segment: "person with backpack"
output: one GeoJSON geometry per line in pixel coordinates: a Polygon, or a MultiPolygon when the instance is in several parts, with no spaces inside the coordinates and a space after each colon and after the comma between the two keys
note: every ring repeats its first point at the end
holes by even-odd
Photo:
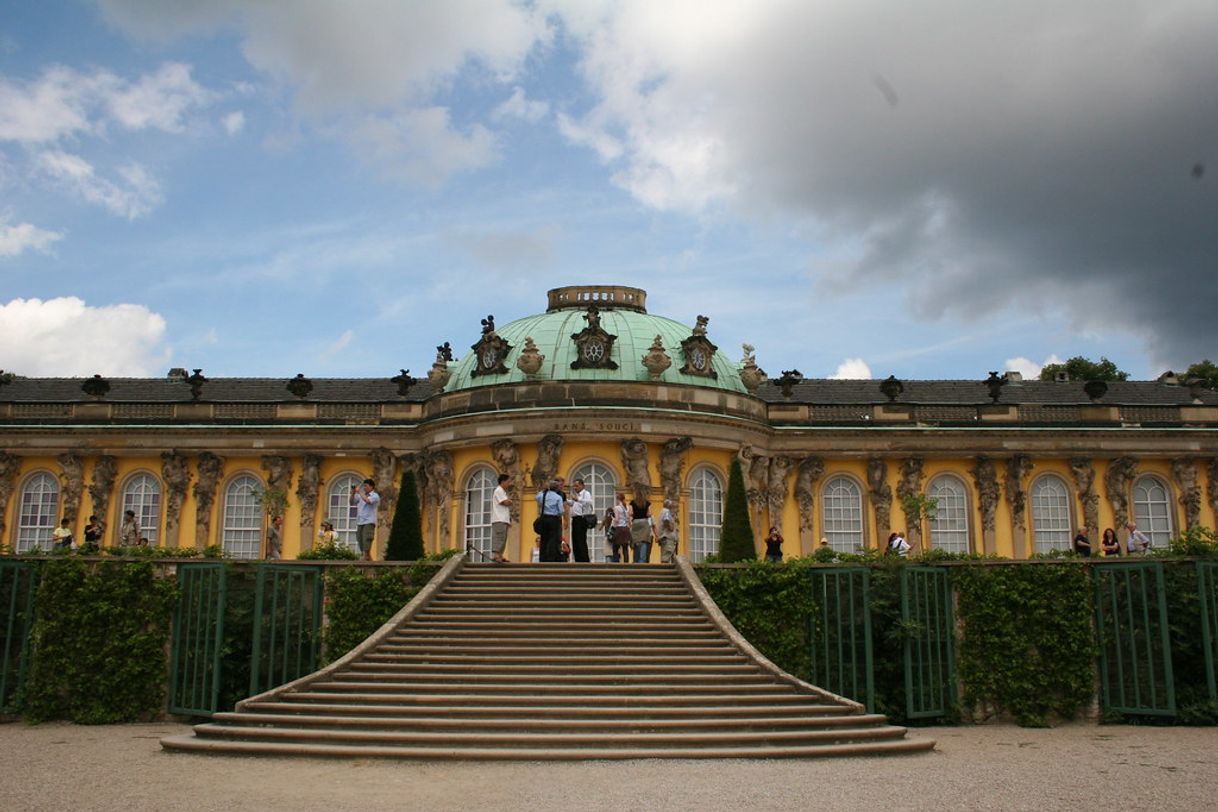
{"type": "Polygon", "coordinates": [[[901,534],[894,532],[890,534],[887,545],[886,555],[895,556],[903,558],[907,557],[910,550],[910,546],[901,534]]]}

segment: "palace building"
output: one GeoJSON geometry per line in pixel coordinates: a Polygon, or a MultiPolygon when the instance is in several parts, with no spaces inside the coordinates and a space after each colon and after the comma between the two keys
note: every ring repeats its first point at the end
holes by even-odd
{"type": "MultiPolygon", "coordinates": [[[[1218,507],[1218,395],[1166,374],[1154,382],[1026,382],[1013,372],[984,379],[931,381],[805,379],[796,371],[767,376],[748,347],[737,361],[716,346],[708,318],[698,315],[693,325],[647,312],[645,291],[624,286],[576,286],[549,290],[546,311],[497,325],[491,316],[469,330],[459,348],[441,345],[428,375],[360,379],[218,378],[175,368],[166,378],[34,378],[0,375],[0,542],[18,554],[50,548],[53,528],[66,516],[78,539],[90,513],[106,520],[106,546],[117,544],[123,513],[133,509],[149,545],[173,547],[221,545],[228,556],[253,559],[264,554],[267,494],[286,495],[284,553],[289,559],[310,546],[322,521],[332,521],[345,543],[354,545],[351,485],[371,476],[382,496],[376,553],[381,556],[405,469],[417,473],[428,550],[490,547],[490,499],[499,471],[510,475],[515,502],[508,551],[512,561],[529,560],[535,489],[553,475],[584,479],[602,513],[619,489],[677,503],[682,552],[696,561],[716,553],[729,468],[734,457],[742,462],[758,547],[769,525],[780,527],[788,556],[810,554],[822,537],[840,552],[878,547],[892,530],[908,531],[914,544],[956,552],[994,553],[1014,558],[1068,547],[1077,526],[1119,529],[1131,519],[1159,545],[1191,525],[1215,526],[1218,507]],[[912,515],[927,496],[937,507],[929,519],[912,515]]],[[[603,538],[592,532],[593,560],[603,560],[603,538]]]]}

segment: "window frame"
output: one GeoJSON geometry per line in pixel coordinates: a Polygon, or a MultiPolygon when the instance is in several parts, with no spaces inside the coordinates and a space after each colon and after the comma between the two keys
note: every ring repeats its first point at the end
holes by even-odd
{"type": "Polygon", "coordinates": [[[116,521],[111,533],[114,546],[119,546],[122,522],[126,510],[134,508],[142,536],[148,538],[150,547],[159,547],[162,540],[160,531],[164,508],[164,488],[159,476],[149,470],[141,469],[129,473],[124,479],[119,490],[119,507],[116,521]],[[128,498],[132,485],[141,480],[150,480],[156,486],[154,511],[145,510],[147,506],[143,501],[136,503],[129,502],[128,498]]]}
{"type": "Polygon", "coordinates": [[[461,496],[462,502],[462,530],[463,550],[476,550],[478,554],[472,556],[471,561],[490,560],[491,554],[492,532],[491,511],[493,494],[496,487],[498,474],[497,470],[486,464],[479,463],[468,468],[462,480],[461,496]],[[473,516],[474,497],[478,498],[478,514],[473,516]],[[475,480],[481,478],[481,485],[476,493],[473,489],[475,480]]]}
{"type": "MultiPolygon", "coordinates": [[[[584,480],[586,489],[592,494],[595,507],[595,515],[599,523],[604,516],[607,509],[611,508],[616,502],[616,494],[622,481],[616,467],[600,458],[588,458],[571,467],[568,481],[569,486],[578,478],[584,480]],[[584,471],[594,466],[605,469],[612,478],[606,494],[598,493],[598,486],[584,471]]],[[[587,535],[590,562],[602,561],[609,551],[602,532],[590,530],[587,535]]]]}
{"type": "MultiPolygon", "coordinates": [[[[18,491],[13,534],[13,549],[18,554],[25,554],[37,552],[49,552],[53,544],[53,532],[61,521],[62,486],[57,476],[46,470],[34,470],[25,476],[18,491]],[[44,507],[49,504],[49,514],[44,516],[44,510],[39,509],[29,514],[26,510],[26,495],[36,483],[48,482],[54,487],[50,492],[54,496],[49,502],[45,499],[39,499],[36,505],[44,507]],[[26,524],[27,517],[39,520],[34,524],[26,524]]],[[[48,493],[44,488],[40,493],[48,493]]]]}
{"type": "Polygon", "coordinates": [[[1131,484],[1131,497],[1132,519],[1140,531],[1150,538],[1152,548],[1165,549],[1176,533],[1175,498],[1171,484],[1167,479],[1153,472],[1140,474],[1131,484]],[[1143,483],[1149,481],[1158,486],[1163,492],[1162,502],[1155,502],[1139,499],[1139,492],[1143,483]],[[1158,514],[1151,510],[1143,511],[1139,509],[1143,507],[1162,507],[1158,514]]]}
{"type": "Polygon", "coordinates": [[[843,472],[829,474],[821,484],[819,498],[821,523],[820,528],[820,536],[829,539],[830,546],[835,552],[854,554],[867,549],[867,518],[865,496],[865,490],[858,478],[843,472]],[[857,545],[852,545],[848,548],[835,538],[854,531],[832,529],[829,515],[830,499],[829,490],[838,480],[852,486],[857,496],[858,516],[857,545]]]}
{"type": "Polygon", "coordinates": [[[1036,477],[1028,488],[1028,506],[1033,552],[1039,554],[1047,554],[1057,551],[1070,551],[1073,547],[1073,535],[1077,526],[1075,517],[1074,498],[1069,482],[1058,473],[1047,472],[1036,477]],[[1042,516],[1038,512],[1038,488],[1042,488],[1048,482],[1053,482],[1061,486],[1064,497],[1064,516],[1065,526],[1060,528],[1045,528],[1043,532],[1037,521],[1042,516]],[[1040,537],[1041,533],[1062,533],[1060,544],[1042,544],[1040,537]]]}
{"type": "Polygon", "coordinates": [[[692,469],[686,480],[689,497],[685,508],[686,518],[685,526],[686,549],[689,560],[694,563],[700,562],[711,556],[719,555],[720,549],[723,515],[726,505],[726,494],[727,480],[718,469],[711,465],[701,464],[692,469]],[[714,483],[718,491],[718,519],[714,521],[714,514],[701,505],[701,501],[704,497],[699,496],[700,482],[703,477],[709,477],[714,483]]]}
{"type": "Polygon", "coordinates": [[[337,544],[356,553],[361,553],[358,543],[356,519],[358,506],[350,504],[350,485],[361,485],[366,476],[355,471],[342,471],[330,477],[327,483],[325,513],[321,521],[334,523],[337,544]],[[333,512],[336,508],[344,510],[344,516],[337,516],[333,512]]]}
{"type": "Polygon", "coordinates": [[[974,521],[971,493],[967,482],[956,473],[943,472],[934,475],[927,481],[925,496],[937,499],[935,518],[927,520],[927,549],[936,549],[955,554],[970,554],[974,552],[974,541],[973,537],[974,521]],[[963,518],[964,529],[936,527],[945,521],[943,499],[933,492],[938,482],[950,482],[958,486],[962,506],[953,520],[963,518]],[[950,547],[941,543],[937,537],[948,536],[954,537],[963,536],[963,549],[959,549],[959,544],[953,541],[950,547]]]}
{"type": "Polygon", "coordinates": [[[238,471],[226,480],[222,494],[220,517],[220,543],[224,557],[242,560],[258,560],[262,557],[264,535],[266,530],[265,512],[261,504],[252,495],[254,491],[267,487],[262,479],[251,471],[238,471]],[[253,481],[249,493],[251,497],[247,503],[238,506],[244,511],[243,515],[235,518],[248,518],[251,509],[257,520],[256,526],[245,526],[230,522],[230,510],[233,506],[234,487],[246,480],[253,481]],[[252,550],[249,549],[251,543],[248,539],[237,537],[231,534],[252,534],[252,550]]]}

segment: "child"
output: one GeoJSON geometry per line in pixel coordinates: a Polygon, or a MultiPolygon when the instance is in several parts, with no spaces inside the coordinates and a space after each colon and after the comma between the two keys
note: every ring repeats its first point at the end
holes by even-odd
{"type": "Polygon", "coordinates": [[[535,540],[534,547],[531,554],[531,562],[536,563],[540,562],[541,546],[541,537],[536,535],[535,540]]]}

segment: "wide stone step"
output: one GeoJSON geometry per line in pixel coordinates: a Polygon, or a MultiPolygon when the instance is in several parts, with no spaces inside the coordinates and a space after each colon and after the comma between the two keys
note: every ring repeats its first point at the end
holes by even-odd
{"type": "Polygon", "coordinates": [[[627,731],[595,731],[587,733],[573,733],[553,731],[462,731],[342,729],[317,729],[293,726],[253,727],[205,723],[193,727],[197,736],[253,741],[332,742],[336,743],[407,746],[416,745],[524,747],[619,747],[624,744],[634,747],[683,745],[696,747],[747,744],[794,744],[856,742],[900,738],[907,732],[903,727],[879,726],[763,730],[696,730],[653,732],[627,731]]]}
{"type": "MultiPolygon", "coordinates": [[[[706,731],[716,732],[797,729],[856,728],[885,725],[886,717],[876,714],[867,715],[810,717],[796,716],[741,716],[722,718],[649,719],[629,718],[587,718],[557,717],[532,720],[529,729],[541,731],[590,734],[598,731],[621,732],[706,731]]],[[[480,717],[463,719],[390,715],[370,716],[295,714],[242,712],[238,713],[218,713],[212,718],[212,723],[245,726],[289,725],[300,729],[366,729],[408,731],[518,731],[522,725],[519,717],[480,717]]]]}
{"type": "Polygon", "coordinates": [[[606,594],[588,595],[547,595],[543,594],[485,597],[447,596],[433,600],[429,608],[461,608],[470,607],[484,609],[502,608],[506,609],[568,607],[572,608],[605,607],[624,609],[639,606],[644,606],[668,609],[674,607],[700,610],[698,604],[687,595],[641,596],[637,593],[623,593],[619,595],[606,594]]]}
{"type": "Polygon", "coordinates": [[[594,646],[609,649],[644,647],[684,648],[728,645],[735,649],[724,635],[713,629],[693,634],[683,631],[675,635],[669,630],[640,630],[635,634],[625,636],[583,632],[558,638],[553,635],[495,629],[491,634],[481,636],[469,634],[454,635],[420,627],[388,636],[378,646],[394,645],[413,646],[444,645],[471,646],[493,648],[554,648],[565,649],[569,647],[594,646]]]}
{"type": "Polygon", "coordinates": [[[554,662],[550,661],[530,662],[453,662],[440,657],[427,662],[363,661],[351,663],[349,674],[390,674],[409,677],[415,675],[453,676],[458,679],[463,674],[479,678],[485,675],[559,677],[576,681],[593,681],[609,676],[655,676],[662,679],[665,675],[687,679],[700,678],[710,680],[743,674],[756,675],[763,673],[755,664],[741,660],[721,662],[695,662],[677,663],[652,659],[641,662],[554,662]]]}
{"type": "Polygon", "coordinates": [[[444,590],[443,597],[452,597],[485,599],[493,599],[503,596],[513,597],[525,595],[551,597],[585,597],[630,595],[657,596],[667,596],[689,598],[689,591],[681,584],[669,584],[638,585],[630,589],[624,589],[618,586],[585,586],[573,588],[563,584],[554,584],[539,588],[527,588],[516,585],[508,586],[488,584],[482,585],[468,585],[454,584],[444,590]]]}
{"type": "Polygon", "coordinates": [[[425,611],[418,614],[416,622],[436,628],[450,628],[459,624],[472,625],[476,624],[490,627],[503,626],[528,630],[546,629],[579,630],[615,630],[620,635],[629,633],[629,627],[647,623],[647,628],[679,630],[713,629],[711,622],[700,612],[660,613],[620,608],[612,613],[599,613],[595,615],[580,615],[560,616],[552,611],[531,613],[480,612],[471,610],[425,611]]]}
{"type": "Polygon", "coordinates": [[[605,747],[574,748],[533,746],[512,748],[439,745],[432,747],[341,745],[317,743],[234,741],[215,738],[182,736],[162,739],[165,749],[203,753],[245,755],[446,760],[577,761],[588,760],[741,758],[811,758],[898,754],[924,752],[934,748],[934,740],[910,738],[836,744],[782,745],[698,746],[683,745],[609,748],[605,747]]]}
{"type": "Polygon", "coordinates": [[[483,692],[510,692],[558,690],[626,688],[633,687],[653,693],[714,693],[729,689],[743,689],[761,692],[772,690],[785,691],[790,689],[775,682],[773,678],[756,670],[746,673],[709,676],[705,674],[667,674],[659,671],[632,673],[584,675],[558,672],[513,674],[467,673],[457,670],[435,670],[413,676],[391,673],[361,672],[343,672],[334,675],[333,679],[312,684],[319,690],[405,691],[410,690],[429,691],[439,693],[472,690],[483,692]]]}
{"type": "Polygon", "coordinates": [[[539,644],[562,645],[566,642],[576,645],[599,644],[627,645],[644,644],[653,641],[671,645],[706,645],[708,641],[717,643],[727,640],[721,631],[712,625],[702,628],[663,629],[652,627],[632,631],[630,635],[623,635],[621,628],[598,629],[580,628],[578,632],[561,636],[540,633],[536,630],[511,627],[483,627],[468,623],[472,628],[462,629],[458,635],[454,630],[418,626],[397,632],[385,638],[386,643],[423,643],[429,641],[511,646],[516,643],[535,645],[539,644]]]}
{"type": "Polygon", "coordinates": [[[264,693],[196,728],[194,737],[164,739],[165,749],[212,753],[302,755],[369,758],[549,760],[646,758],[799,757],[917,752],[934,746],[860,707],[775,671],[731,630],[702,591],[688,587],[697,579],[683,558],[675,565],[472,565],[459,557],[446,564],[437,578],[401,615],[398,628],[382,632],[335,665],[283,689],[264,693]]]}
{"type": "Polygon", "coordinates": [[[235,716],[244,716],[247,712],[278,716],[329,715],[356,717],[421,719],[438,718],[445,720],[468,718],[512,719],[518,725],[522,719],[541,720],[554,718],[584,720],[621,720],[642,725],[661,720],[712,721],[739,717],[756,718],[802,718],[807,720],[849,718],[864,715],[844,705],[807,702],[796,704],[722,704],[599,706],[553,704],[536,697],[531,704],[492,704],[486,699],[483,704],[454,705],[450,703],[414,704],[399,711],[382,703],[273,701],[250,702],[235,716]]]}
{"type": "Polygon", "coordinates": [[[409,650],[404,647],[381,647],[367,654],[354,666],[366,663],[407,664],[443,662],[474,667],[485,665],[495,667],[502,665],[548,664],[563,667],[621,664],[652,664],[691,665],[735,664],[749,662],[743,656],[726,648],[701,651],[676,649],[664,652],[642,649],[608,652],[602,649],[542,650],[499,649],[490,651],[475,649],[458,650],[452,647],[439,650],[432,648],[409,650]]]}
{"type": "MultiPolygon", "coordinates": [[[[293,692],[292,696],[295,701],[334,704],[385,705],[406,707],[417,705],[450,704],[455,707],[476,707],[482,705],[513,705],[536,709],[541,705],[537,692],[493,692],[483,690],[481,686],[474,692],[470,686],[455,686],[452,692],[414,690],[397,692],[357,690],[352,686],[319,685],[306,691],[293,692]]],[[[695,692],[675,693],[654,691],[643,695],[623,690],[545,696],[545,704],[550,706],[611,707],[706,707],[727,704],[771,706],[776,705],[802,705],[810,700],[806,695],[770,690],[766,691],[732,690],[731,686],[720,686],[717,692],[695,692]]]]}

